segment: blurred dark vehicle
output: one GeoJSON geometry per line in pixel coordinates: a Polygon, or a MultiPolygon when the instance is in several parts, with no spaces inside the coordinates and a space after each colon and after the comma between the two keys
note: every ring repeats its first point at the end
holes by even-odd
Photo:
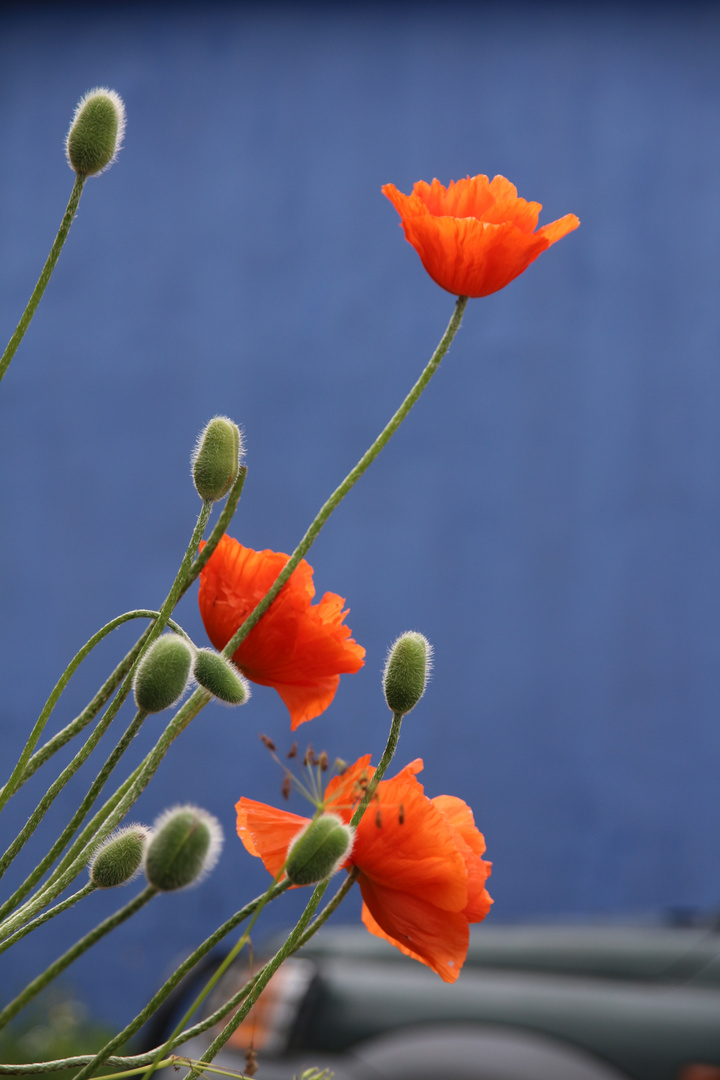
{"type": "MultiPolygon", "coordinates": [[[[445,985],[433,972],[357,927],[324,930],[276,974],[253,1011],[216,1062],[243,1073],[246,1049],[252,1044],[258,1055],[258,1080],[289,1080],[310,1066],[332,1069],[339,1080],[720,1080],[720,935],[714,927],[481,927],[472,933],[467,961],[456,984],[445,985]]],[[[151,1032],[154,1041],[165,1034],[208,972],[200,973],[159,1021],[166,1029],[151,1032]]],[[[248,960],[230,969],[221,985],[222,1001],[248,979],[248,960]]],[[[181,1052],[199,1058],[208,1039],[187,1044],[181,1052]]]]}

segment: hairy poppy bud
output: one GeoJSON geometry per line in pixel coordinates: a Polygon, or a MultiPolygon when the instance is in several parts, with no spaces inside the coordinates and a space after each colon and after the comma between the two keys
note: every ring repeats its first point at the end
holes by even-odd
{"type": "Polygon", "coordinates": [[[211,693],[219,700],[231,705],[242,705],[250,698],[250,686],[231,661],[210,649],[198,649],[195,655],[193,667],[193,674],[198,684],[211,693]]]}
{"type": "Polygon", "coordinates": [[[140,870],[146,845],[151,831],[142,825],[135,824],[118,829],[109,835],[98,847],[94,853],[88,867],[91,881],[97,888],[104,889],[113,888],[133,880],[140,870]]]}
{"type": "Polygon", "coordinates": [[[153,827],[153,836],[145,851],[144,869],[148,882],[160,891],[172,891],[184,888],[200,881],[216,864],[222,847],[223,839],[222,827],[215,817],[202,809],[189,805],[172,808],[160,815],[153,827]]]}
{"type": "Polygon", "coordinates": [[[105,88],[97,88],[85,94],[78,104],[66,139],[66,154],[71,168],[80,176],[96,175],[109,167],[115,159],[122,143],[125,127],[125,109],[123,101],[116,92],[105,88]]]}
{"type": "Polygon", "coordinates": [[[415,632],[407,632],[397,639],[390,648],[383,673],[383,688],[388,706],[396,714],[404,715],[413,709],[424,693],[431,665],[432,655],[432,647],[422,634],[415,632]]]}
{"type": "Polygon", "coordinates": [[[148,713],[160,712],[177,702],[182,695],[188,682],[192,660],[192,650],[188,644],[181,636],[174,634],[167,634],[156,640],[141,661],[135,676],[134,691],[137,708],[148,713]]]}
{"type": "Polygon", "coordinates": [[[219,416],[212,419],[201,432],[192,456],[192,471],[194,483],[201,498],[206,501],[217,501],[227,494],[237,475],[243,448],[239,429],[235,423],[228,418],[219,416]]]}
{"type": "Polygon", "coordinates": [[[285,868],[288,879],[295,885],[309,885],[323,880],[335,873],[344,859],[350,854],[355,832],[335,814],[328,813],[320,816],[304,827],[291,843],[288,852],[285,868]]]}

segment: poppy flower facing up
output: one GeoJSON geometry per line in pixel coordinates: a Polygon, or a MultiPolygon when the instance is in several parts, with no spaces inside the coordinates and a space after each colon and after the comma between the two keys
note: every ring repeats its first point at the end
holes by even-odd
{"type": "MultiPolygon", "coordinates": [[[[248,679],[258,684],[275,688],[290,712],[292,729],[322,713],[330,704],[338,687],[340,674],[357,672],[363,665],[365,650],[352,639],[350,628],[344,625],[344,599],[333,593],[325,593],[318,605],[310,603],[315,594],[312,567],[303,559],[268,610],[236,650],[232,659],[248,679]]],[[[202,571],[199,590],[199,606],[204,625],[212,644],[221,650],[270,588],[288,560],[288,555],[267,550],[258,552],[244,546],[225,534],[202,571]]]]}
{"type": "MultiPolygon", "coordinates": [[[[447,982],[455,982],[466,956],[469,942],[469,924],[479,922],[487,915],[492,902],[484,886],[492,865],[481,858],[486,843],[474,823],[472,811],[461,799],[446,795],[429,800],[415,775],[424,767],[419,759],[406,766],[395,778],[379,782],[376,794],[357,828],[354,845],[345,868],[356,867],[363,900],[362,919],[367,929],[433,969],[447,982]]],[[[289,844],[309,819],[242,797],[236,805],[238,834],[250,854],[260,857],[269,872],[276,876],[283,866],[289,844]]],[[[368,754],[328,783],[324,799],[324,807],[348,822],[373,772],[368,754]]]]}
{"type": "Polygon", "coordinates": [[[392,183],[381,188],[400,214],[406,238],[416,249],[428,273],[437,284],[455,295],[476,298],[498,291],[520,274],[545,250],[579,225],[579,219],[571,213],[537,230],[537,225],[541,204],[518,198],[516,187],[502,176],[495,176],[491,182],[484,174],[450,183],[447,189],[435,178],[430,185],[423,181],[416,182],[410,196],[401,193],[392,183]]]}

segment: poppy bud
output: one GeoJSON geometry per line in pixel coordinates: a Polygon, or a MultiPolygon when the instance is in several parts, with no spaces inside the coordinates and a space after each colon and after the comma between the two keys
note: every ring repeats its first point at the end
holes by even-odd
{"type": "Polygon", "coordinates": [[[147,713],[156,713],[162,711],[175,703],[182,696],[188,681],[192,660],[192,650],[184,638],[175,634],[167,634],[157,639],[142,659],[135,675],[134,691],[137,708],[147,713]]]}
{"type": "Polygon", "coordinates": [[[96,88],[82,97],[77,106],[66,140],[66,155],[71,168],[81,177],[99,174],[111,165],[121,147],[125,128],[125,109],[123,101],[116,92],[105,88],[96,88]]]}
{"type": "Polygon", "coordinates": [[[415,632],[407,632],[397,639],[389,651],[383,674],[383,688],[388,706],[395,714],[404,715],[413,709],[423,695],[431,666],[432,654],[432,647],[422,634],[415,632]]]}
{"type": "Polygon", "coordinates": [[[244,705],[250,696],[250,685],[231,661],[210,649],[197,649],[193,666],[193,675],[204,690],[209,690],[212,695],[228,705],[244,705]]]}
{"type": "Polygon", "coordinates": [[[203,500],[215,502],[226,495],[237,476],[243,448],[239,429],[235,423],[228,418],[219,416],[212,419],[199,435],[191,460],[193,480],[198,493],[203,500]]]}
{"type": "Polygon", "coordinates": [[[97,888],[104,889],[113,888],[133,880],[140,870],[146,845],[151,831],[144,826],[136,824],[115,830],[99,845],[92,857],[88,868],[91,881],[97,888]]]}
{"type": "Polygon", "coordinates": [[[144,869],[148,882],[160,891],[175,891],[199,882],[216,865],[223,842],[222,827],[216,818],[202,809],[192,806],[178,806],[162,813],[153,826],[153,836],[145,851],[144,869]]]}
{"type": "Polygon", "coordinates": [[[335,814],[327,813],[315,819],[302,829],[291,843],[288,852],[285,869],[288,878],[294,885],[309,885],[326,879],[337,871],[342,861],[350,854],[355,832],[335,814]]]}

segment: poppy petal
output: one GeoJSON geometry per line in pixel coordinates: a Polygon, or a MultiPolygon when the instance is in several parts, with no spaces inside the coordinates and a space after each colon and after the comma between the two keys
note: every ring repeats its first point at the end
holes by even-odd
{"type": "Polygon", "coordinates": [[[446,982],[456,982],[466,956],[469,942],[469,924],[462,914],[437,908],[420,895],[393,890],[373,882],[361,875],[359,880],[363,901],[362,920],[367,929],[376,936],[386,939],[406,954],[428,965],[446,982]]]}
{"type": "Polygon", "coordinates": [[[308,823],[309,819],[259,802],[242,797],[236,805],[238,835],[250,854],[261,858],[267,870],[275,877],[284,865],[289,845],[300,830],[308,823]]]}
{"type": "Polygon", "coordinates": [[[376,790],[376,799],[368,808],[357,829],[352,861],[374,884],[421,895],[433,905],[446,911],[462,911],[468,903],[467,872],[464,858],[454,841],[453,831],[441,813],[424,794],[423,787],[410,772],[404,771],[390,781],[381,781],[376,790]]]}

